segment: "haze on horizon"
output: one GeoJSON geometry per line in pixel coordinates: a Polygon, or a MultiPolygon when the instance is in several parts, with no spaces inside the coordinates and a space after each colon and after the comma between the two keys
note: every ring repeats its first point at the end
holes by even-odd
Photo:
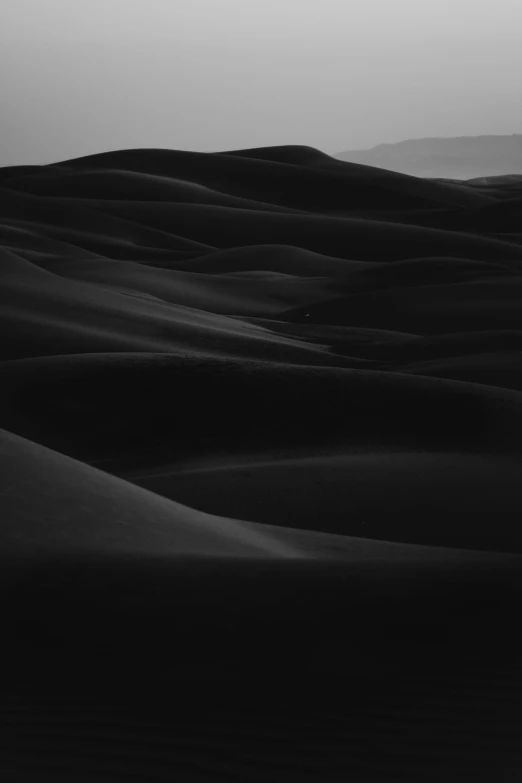
{"type": "Polygon", "coordinates": [[[522,46],[522,1],[516,0],[1,0],[0,11],[0,110],[4,126],[0,142],[0,165],[42,164],[112,149],[147,147],[215,151],[284,144],[308,144],[331,154],[409,138],[518,133],[522,132],[522,46]]]}

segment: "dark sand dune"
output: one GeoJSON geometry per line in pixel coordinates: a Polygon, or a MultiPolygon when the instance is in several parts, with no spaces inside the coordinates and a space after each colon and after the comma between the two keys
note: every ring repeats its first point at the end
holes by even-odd
{"type": "Polygon", "coordinates": [[[175,262],[175,268],[180,270],[221,274],[260,274],[271,272],[301,277],[321,277],[325,275],[332,277],[341,276],[351,272],[364,269],[368,266],[367,262],[328,256],[302,248],[289,245],[268,244],[250,245],[210,251],[197,257],[181,258],[175,262]]]}
{"type": "Polygon", "coordinates": [[[37,195],[42,194],[49,196],[67,196],[71,198],[130,200],[212,204],[285,213],[294,213],[291,209],[245,198],[231,196],[192,182],[142,173],[109,169],[100,171],[92,171],[49,174],[39,177],[32,176],[18,179],[9,185],[20,191],[37,195]]]}
{"type": "MultiPolygon", "coordinates": [[[[73,203],[75,210],[94,209],[129,224],[136,223],[152,231],[171,232],[215,248],[237,247],[247,244],[284,244],[345,258],[371,261],[378,260],[383,247],[387,245],[389,261],[419,257],[428,246],[432,256],[443,252],[451,256],[489,260],[513,260],[522,265],[522,250],[516,245],[487,237],[423,227],[349,217],[344,218],[321,215],[287,214],[204,204],[99,200],[93,205],[92,200],[75,199],[73,203]]],[[[70,205],[67,200],[50,197],[48,201],[57,216],[70,205]]],[[[40,212],[41,197],[28,197],[19,195],[20,201],[28,200],[23,212],[28,209],[40,212]]]]}
{"type": "Polygon", "coordinates": [[[359,293],[350,293],[334,301],[298,308],[283,315],[294,322],[305,318],[310,322],[349,326],[353,325],[382,329],[388,325],[392,330],[424,334],[441,334],[440,313],[444,312],[444,332],[451,332],[496,329],[517,330],[522,326],[522,276],[507,276],[499,280],[483,279],[449,285],[445,283],[400,285],[396,288],[359,293]]]}
{"type": "Polygon", "coordinates": [[[522,606],[522,261],[519,178],[502,177],[472,182],[431,181],[339,161],[309,147],[290,146],[211,153],[125,149],[53,164],[0,168],[0,514],[3,651],[1,780],[360,781],[518,781],[522,774],[522,641],[518,619],[522,606]]]}
{"type": "Polygon", "coordinates": [[[351,205],[358,209],[367,205],[370,209],[386,204],[419,206],[436,203],[448,203],[457,205],[486,203],[487,196],[456,185],[426,181],[368,166],[342,163],[314,149],[289,146],[211,154],[150,149],[124,150],[88,156],[63,162],[60,166],[76,170],[90,170],[101,167],[180,178],[235,195],[287,206],[308,208],[322,212],[351,205]],[[295,160],[300,157],[302,161],[297,166],[295,160]]]}

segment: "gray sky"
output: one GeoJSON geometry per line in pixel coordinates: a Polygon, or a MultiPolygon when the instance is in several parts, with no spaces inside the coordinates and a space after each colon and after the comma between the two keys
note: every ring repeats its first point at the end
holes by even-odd
{"type": "Polygon", "coordinates": [[[282,144],[307,144],[331,153],[415,137],[521,133],[522,129],[522,0],[0,0],[0,165],[45,163],[111,149],[149,147],[212,151],[282,144]]]}

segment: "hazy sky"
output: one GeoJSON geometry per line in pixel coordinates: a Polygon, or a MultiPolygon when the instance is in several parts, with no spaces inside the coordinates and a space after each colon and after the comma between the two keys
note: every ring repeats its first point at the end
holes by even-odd
{"type": "Polygon", "coordinates": [[[0,165],[42,163],[118,148],[149,147],[212,151],[282,144],[307,144],[331,153],[415,137],[522,133],[522,0],[0,0],[0,165]]]}

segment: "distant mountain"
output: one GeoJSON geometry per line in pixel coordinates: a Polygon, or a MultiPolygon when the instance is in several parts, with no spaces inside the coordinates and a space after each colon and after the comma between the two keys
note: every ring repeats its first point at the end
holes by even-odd
{"type": "Polygon", "coordinates": [[[381,144],[368,150],[355,150],[342,152],[334,156],[340,160],[368,165],[421,177],[466,179],[487,177],[499,175],[522,174],[522,134],[509,135],[444,138],[425,138],[408,140],[392,144],[381,144]]]}

